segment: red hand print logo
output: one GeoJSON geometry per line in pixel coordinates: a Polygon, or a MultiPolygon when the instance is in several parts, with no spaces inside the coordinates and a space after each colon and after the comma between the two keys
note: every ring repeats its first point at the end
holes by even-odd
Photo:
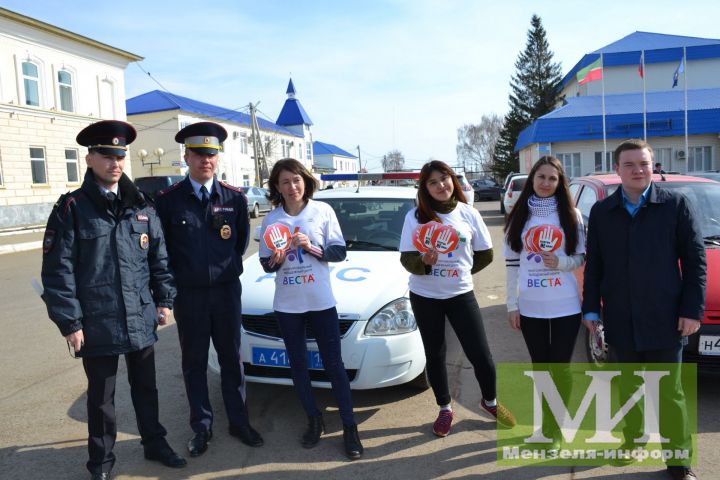
{"type": "Polygon", "coordinates": [[[270,250],[277,251],[277,250],[286,251],[290,248],[292,235],[288,226],[280,223],[275,223],[268,226],[264,232],[263,237],[265,244],[270,250]]]}

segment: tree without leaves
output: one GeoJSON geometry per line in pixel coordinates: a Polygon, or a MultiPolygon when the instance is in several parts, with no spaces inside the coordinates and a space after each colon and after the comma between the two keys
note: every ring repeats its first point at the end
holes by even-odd
{"type": "Polygon", "coordinates": [[[405,160],[403,154],[398,150],[392,150],[383,156],[382,163],[382,167],[385,172],[402,170],[405,164],[405,160]]]}
{"type": "Polygon", "coordinates": [[[562,79],[560,64],[552,61],[553,54],[549,47],[545,31],[539,16],[533,15],[531,22],[531,27],[528,31],[525,50],[519,54],[515,64],[516,72],[510,80],[511,92],[509,96],[510,110],[506,116],[495,151],[494,160],[491,169],[498,177],[503,177],[512,171],[519,172],[519,155],[514,150],[520,132],[541,116],[551,111],[559,99],[559,84],[562,79]]]}
{"type": "Polygon", "coordinates": [[[495,114],[483,115],[479,124],[467,124],[457,129],[458,140],[456,151],[459,162],[467,169],[478,171],[484,171],[489,169],[492,163],[495,149],[503,124],[503,120],[495,114]]]}

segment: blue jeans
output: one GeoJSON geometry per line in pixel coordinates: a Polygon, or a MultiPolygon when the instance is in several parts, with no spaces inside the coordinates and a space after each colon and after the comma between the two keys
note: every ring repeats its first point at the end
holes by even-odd
{"type": "Polygon", "coordinates": [[[314,333],[325,371],[330,380],[343,425],[350,426],[355,425],[349,380],[342,360],[339,327],[339,322],[336,307],[325,310],[297,313],[275,312],[278,323],[285,345],[290,363],[291,372],[295,389],[308,416],[318,416],[322,414],[316,406],[308,369],[308,358],[307,341],[305,331],[306,323],[310,324],[314,333]]]}

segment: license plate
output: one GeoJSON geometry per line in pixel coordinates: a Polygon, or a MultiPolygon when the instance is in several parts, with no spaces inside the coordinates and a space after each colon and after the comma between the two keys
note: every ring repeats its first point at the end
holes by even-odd
{"type": "Polygon", "coordinates": [[[701,355],[720,355],[720,336],[700,335],[699,340],[698,350],[701,355]]]}
{"type": "MultiPolygon", "coordinates": [[[[284,367],[289,368],[290,366],[288,355],[285,349],[280,349],[253,347],[252,350],[252,364],[257,365],[279,367],[284,367]]],[[[318,351],[308,351],[308,364],[310,369],[323,369],[322,361],[318,351]]]]}

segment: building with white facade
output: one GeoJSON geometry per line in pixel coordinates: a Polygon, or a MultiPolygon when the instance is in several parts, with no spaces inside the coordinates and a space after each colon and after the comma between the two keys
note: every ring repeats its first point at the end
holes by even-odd
{"type": "Polygon", "coordinates": [[[538,119],[520,134],[516,146],[520,154],[520,172],[527,172],[540,156],[551,153],[562,161],[567,173],[571,177],[612,170],[613,151],[624,139],[646,137],[655,152],[655,160],[662,163],[664,170],[684,173],[719,169],[720,127],[720,40],[642,32],[636,32],[583,57],[567,74],[561,82],[562,105],[538,119]],[[580,70],[598,60],[602,55],[603,79],[580,85],[576,76],[580,70]],[[685,136],[685,113],[687,112],[687,146],[685,136]],[[605,144],[603,140],[603,118],[605,125],[605,144]]]}
{"type": "MultiPolygon", "coordinates": [[[[359,162],[357,157],[335,145],[317,141],[313,141],[313,158],[314,156],[313,170],[316,174],[323,173],[350,174],[359,173],[359,162]]],[[[353,181],[351,182],[342,182],[347,185],[356,186],[357,182],[353,181]]]]}
{"type": "Polygon", "coordinates": [[[76,188],[81,184],[86,167],[84,159],[86,151],[77,145],[75,137],[82,128],[101,119],[126,119],[124,73],[129,62],[143,60],[139,56],[0,7],[0,229],[44,224],[53,205],[60,195],[76,188]]]}
{"type": "MultiPolygon", "coordinates": [[[[209,104],[171,93],[155,90],[126,100],[128,121],[134,125],[139,134],[133,145],[135,153],[132,158],[134,177],[185,174],[187,170],[184,160],[184,146],[175,142],[174,137],[179,130],[190,124],[202,121],[211,121],[221,125],[228,131],[228,137],[223,144],[217,173],[219,178],[237,186],[248,186],[255,183],[256,165],[252,137],[251,116],[243,112],[209,104]]],[[[276,123],[257,117],[260,139],[259,148],[263,148],[268,168],[281,158],[291,157],[299,159],[310,169],[312,165],[312,133],[310,128],[312,124],[295,94],[291,79],[288,88],[288,98],[276,123]]]]}

